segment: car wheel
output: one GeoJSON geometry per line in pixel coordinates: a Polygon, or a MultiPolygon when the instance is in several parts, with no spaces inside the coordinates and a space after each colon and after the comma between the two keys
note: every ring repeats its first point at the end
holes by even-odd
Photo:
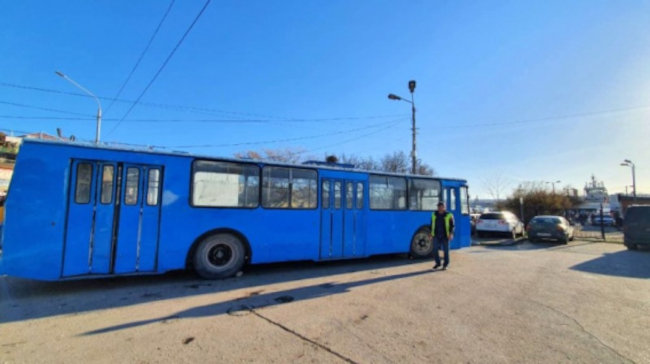
{"type": "Polygon", "coordinates": [[[431,255],[433,251],[433,241],[431,237],[431,230],[428,228],[420,228],[414,235],[411,242],[410,249],[410,255],[415,258],[425,258],[431,255]]]}
{"type": "Polygon", "coordinates": [[[200,242],[194,253],[193,260],[194,269],[201,278],[210,279],[224,278],[232,276],[239,272],[246,260],[246,250],[241,240],[237,237],[231,234],[223,233],[219,233],[207,237],[200,242]]]}
{"type": "Polygon", "coordinates": [[[629,250],[637,250],[638,248],[639,247],[635,244],[625,244],[626,248],[629,250]]]}

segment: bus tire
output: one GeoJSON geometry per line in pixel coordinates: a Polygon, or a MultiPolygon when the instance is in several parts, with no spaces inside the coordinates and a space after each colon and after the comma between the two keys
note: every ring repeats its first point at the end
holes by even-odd
{"type": "Polygon", "coordinates": [[[413,235],[412,240],[410,246],[410,256],[417,259],[420,259],[428,257],[433,253],[433,242],[431,236],[431,231],[429,227],[422,227],[413,235]]]}
{"type": "Polygon", "coordinates": [[[194,269],[199,276],[205,279],[211,279],[224,278],[232,276],[239,272],[245,263],[246,257],[246,250],[243,243],[237,236],[226,233],[218,233],[205,237],[199,244],[194,252],[193,261],[194,269]]]}

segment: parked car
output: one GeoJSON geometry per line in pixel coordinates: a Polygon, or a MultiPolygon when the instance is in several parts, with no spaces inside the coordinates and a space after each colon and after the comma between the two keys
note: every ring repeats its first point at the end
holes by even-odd
{"type": "MultiPolygon", "coordinates": [[[[614,226],[617,224],[616,223],[613,217],[609,214],[604,214],[602,218],[602,223],[606,226],[614,226]]],[[[595,226],[600,226],[601,224],[601,217],[599,213],[592,215],[591,220],[592,225],[595,226]]]]}
{"type": "Polygon", "coordinates": [[[566,244],[574,239],[574,228],[568,220],[561,216],[536,216],[528,224],[527,229],[528,239],[532,242],[546,239],[555,240],[566,244]]]}
{"type": "Polygon", "coordinates": [[[470,214],[470,218],[471,234],[474,235],[476,234],[476,223],[478,220],[480,216],[480,214],[470,214]]]}
{"type": "Polygon", "coordinates": [[[635,250],[641,245],[650,245],[650,206],[632,205],[627,208],[623,224],[624,242],[625,246],[630,250],[635,250]]]}
{"type": "Polygon", "coordinates": [[[512,236],[514,240],[518,236],[524,236],[525,232],[524,224],[513,213],[506,211],[499,212],[482,213],[476,223],[476,231],[479,238],[491,233],[506,233],[512,236]]]}

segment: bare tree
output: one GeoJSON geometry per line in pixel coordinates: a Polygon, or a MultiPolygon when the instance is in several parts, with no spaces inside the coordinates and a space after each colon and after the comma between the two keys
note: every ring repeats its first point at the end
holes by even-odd
{"type": "Polygon", "coordinates": [[[499,202],[500,198],[504,196],[505,191],[512,183],[510,179],[504,176],[501,172],[497,172],[491,176],[483,179],[483,187],[493,199],[499,202]]]}
{"type": "MultiPolygon", "coordinates": [[[[336,161],[346,164],[351,164],[360,169],[372,171],[380,171],[398,173],[410,173],[410,159],[407,154],[401,151],[397,151],[392,153],[388,153],[378,161],[370,157],[362,157],[355,155],[351,155],[341,154],[336,161]]],[[[237,158],[279,162],[283,163],[296,164],[311,158],[305,158],[305,154],[303,150],[284,149],[266,149],[261,152],[252,150],[236,153],[235,156],[237,158]]],[[[435,173],[433,168],[420,160],[418,160],[417,175],[433,176],[435,173]]],[[[336,163],[333,158],[337,158],[337,156],[331,155],[326,155],[325,160],[329,162],[336,163]]]]}
{"type": "Polygon", "coordinates": [[[407,173],[409,170],[409,159],[407,155],[402,151],[398,151],[391,154],[385,155],[381,160],[381,169],[386,172],[403,173],[407,173]]]}
{"type": "Polygon", "coordinates": [[[342,154],[339,159],[342,163],[355,165],[357,168],[365,170],[380,170],[381,166],[371,157],[361,157],[354,155],[350,155],[342,154]]]}
{"type": "Polygon", "coordinates": [[[266,149],[261,153],[251,150],[244,152],[235,153],[235,158],[249,159],[271,161],[292,164],[297,164],[303,161],[304,150],[286,149],[266,149]]]}

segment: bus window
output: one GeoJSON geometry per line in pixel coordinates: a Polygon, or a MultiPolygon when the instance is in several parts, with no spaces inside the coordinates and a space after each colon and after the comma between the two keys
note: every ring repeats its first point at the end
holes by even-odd
{"type": "Polygon", "coordinates": [[[138,192],[139,176],[140,168],[132,167],[127,168],[124,202],[127,205],[136,205],[138,201],[138,192]]]}
{"type": "Polygon", "coordinates": [[[352,182],[347,182],[346,185],[346,208],[348,209],[352,209],[353,207],[353,203],[354,195],[353,191],[354,187],[352,182]]]}
{"type": "Polygon", "coordinates": [[[192,205],[204,207],[244,207],[253,208],[258,206],[259,198],[259,169],[258,165],[228,162],[204,161],[198,160],[193,163],[192,192],[192,205]]]}
{"type": "Polygon", "coordinates": [[[327,209],[329,208],[330,188],[330,181],[328,180],[323,180],[322,183],[322,189],[321,193],[322,197],[322,207],[323,209],[327,209]]]}
{"type": "Polygon", "coordinates": [[[160,169],[149,169],[148,174],[147,199],[146,198],[147,205],[153,206],[158,204],[159,189],[160,181],[160,169]]]}
{"type": "Polygon", "coordinates": [[[317,204],[317,173],[315,170],[311,170],[292,168],[290,171],[291,184],[290,182],[291,208],[316,208],[317,204]]]}
{"type": "Polygon", "coordinates": [[[334,208],[336,209],[340,209],[341,207],[341,182],[337,181],[335,182],[334,183],[334,208]]]}
{"type": "Polygon", "coordinates": [[[386,176],[371,175],[369,180],[370,204],[370,209],[389,210],[406,209],[406,178],[386,176]]]}
{"type": "Polygon", "coordinates": [[[364,204],[363,197],[363,183],[359,183],[361,182],[357,183],[357,189],[356,204],[356,208],[358,209],[362,209],[364,204]]]}
{"type": "Polygon", "coordinates": [[[440,194],[440,182],[435,180],[419,179],[411,179],[409,185],[409,208],[412,210],[423,210],[432,211],[436,209],[440,194]]]}
{"type": "Polygon", "coordinates": [[[265,166],[263,169],[263,186],[262,195],[263,195],[262,206],[270,208],[316,208],[317,204],[317,172],[313,170],[298,168],[275,167],[265,166]]]}
{"type": "Polygon", "coordinates": [[[468,187],[464,186],[460,188],[460,194],[461,210],[461,214],[466,215],[470,214],[469,213],[469,204],[468,187]]]}
{"type": "Polygon", "coordinates": [[[262,206],[270,208],[289,208],[289,168],[281,167],[263,167],[263,192],[262,206]]]}
{"type": "Polygon", "coordinates": [[[449,204],[448,209],[451,211],[455,211],[456,209],[456,192],[457,192],[455,188],[450,188],[449,190],[448,188],[449,204]]]}
{"type": "Polygon", "coordinates": [[[75,202],[81,204],[85,204],[90,202],[90,194],[92,175],[92,165],[89,163],[79,163],[77,167],[77,171],[75,193],[75,202]]]}
{"type": "Polygon", "coordinates": [[[100,200],[102,204],[108,204],[112,202],[113,187],[114,179],[114,165],[104,165],[102,171],[102,180],[100,200]]]}

